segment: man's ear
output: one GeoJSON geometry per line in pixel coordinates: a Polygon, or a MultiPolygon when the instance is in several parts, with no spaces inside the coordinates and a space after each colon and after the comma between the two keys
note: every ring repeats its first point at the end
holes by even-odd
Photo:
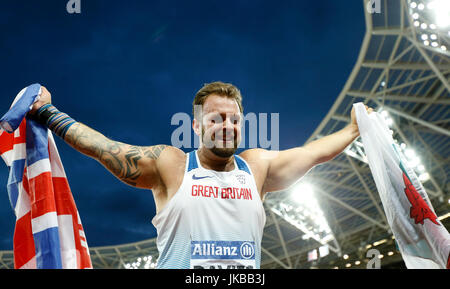
{"type": "Polygon", "coordinates": [[[201,126],[200,121],[198,121],[195,117],[192,124],[193,128],[193,129],[196,135],[200,137],[201,135],[201,126]]]}

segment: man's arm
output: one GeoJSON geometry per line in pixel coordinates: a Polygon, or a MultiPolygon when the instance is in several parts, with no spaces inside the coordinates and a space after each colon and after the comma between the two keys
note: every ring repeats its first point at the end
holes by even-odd
{"type": "Polygon", "coordinates": [[[77,122],[53,108],[40,114],[40,110],[51,103],[51,95],[44,86],[42,89],[42,93],[39,101],[34,104],[30,113],[36,117],[40,115],[40,121],[46,123],[52,131],[64,139],[64,141],[78,151],[98,161],[114,175],[123,182],[135,187],[151,189],[161,184],[161,179],[159,175],[156,163],[161,153],[168,146],[164,145],[149,146],[145,147],[141,146],[134,146],[111,140],[98,132],[81,123],[77,122]]]}
{"type": "Polygon", "coordinates": [[[164,145],[148,146],[146,147],[130,145],[116,141],[110,140],[100,133],[81,123],[76,123],[68,129],[64,141],[78,151],[97,160],[114,175],[122,181],[132,186],[150,189],[159,184],[159,175],[156,168],[156,161],[159,157],[161,152],[168,146],[164,145]]]}
{"type": "MultiPolygon", "coordinates": [[[[339,131],[311,142],[301,147],[294,148],[278,152],[265,152],[267,161],[267,174],[263,186],[262,193],[283,190],[288,188],[292,185],[308,172],[312,168],[317,165],[333,159],[339,154],[359,136],[359,132],[356,120],[354,109],[352,109],[351,116],[351,123],[339,131]]],[[[372,108],[365,107],[370,114],[372,108]]]]}

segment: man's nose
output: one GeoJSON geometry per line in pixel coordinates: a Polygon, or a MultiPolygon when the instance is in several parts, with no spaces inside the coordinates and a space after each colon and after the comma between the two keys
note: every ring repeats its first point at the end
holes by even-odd
{"type": "Polygon", "coordinates": [[[223,128],[229,130],[227,129],[231,130],[234,130],[234,125],[233,121],[229,118],[226,118],[224,122],[223,120],[223,128]]]}

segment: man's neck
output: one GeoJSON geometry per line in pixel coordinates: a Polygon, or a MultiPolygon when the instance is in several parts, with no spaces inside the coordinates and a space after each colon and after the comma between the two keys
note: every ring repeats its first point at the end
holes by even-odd
{"type": "Polygon", "coordinates": [[[218,171],[232,171],[234,168],[234,156],[231,156],[227,158],[217,156],[210,150],[204,147],[200,147],[197,152],[199,160],[202,166],[206,169],[208,169],[218,171]]]}

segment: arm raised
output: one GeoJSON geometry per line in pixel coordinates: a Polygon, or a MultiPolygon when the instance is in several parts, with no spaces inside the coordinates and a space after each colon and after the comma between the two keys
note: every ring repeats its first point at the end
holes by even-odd
{"type": "Polygon", "coordinates": [[[81,123],[76,123],[68,129],[64,139],[68,144],[78,151],[97,160],[114,175],[123,182],[135,187],[151,189],[159,184],[160,180],[157,168],[156,162],[162,152],[167,147],[166,145],[144,146],[135,146],[111,140],[98,132],[81,123]]]}
{"type": "Polygon", "coordinates": [[[135,187],[151,189],[160,185],[162,181],[157,168],[157,161],[160,155],[167,146],[166,145],[144,146],[135,146],[111,140],[102,134],[83,124],[75,121],[65,114],[58,111],[55,107],[51,105],[51,95],[45,87],[42,87],[42,93],[38,102],[34,104],[30,114],[39,121],[46,125],[56,134],[62,138],[71,146],[76,150],[98,161],[114,175],[123,182],[135,187]]]}
{"type": "MultiPolygon", "coordinates": [[[[263,187],[263,193],[267,192],[284,190],[288,188],[296,182],[312,168],[317,165],[333,159],[339,154],[359,136],[359,132],[354,110],[352,108],[351,117],[351,123],[339,131],[311,142],[301,147],[294,148],[278,152],[265,152],[270,157],[266,157],[267,161],[267,173],[263,187]]],[[[370,114],[373,108],[366,108],[370,114]]]]}

